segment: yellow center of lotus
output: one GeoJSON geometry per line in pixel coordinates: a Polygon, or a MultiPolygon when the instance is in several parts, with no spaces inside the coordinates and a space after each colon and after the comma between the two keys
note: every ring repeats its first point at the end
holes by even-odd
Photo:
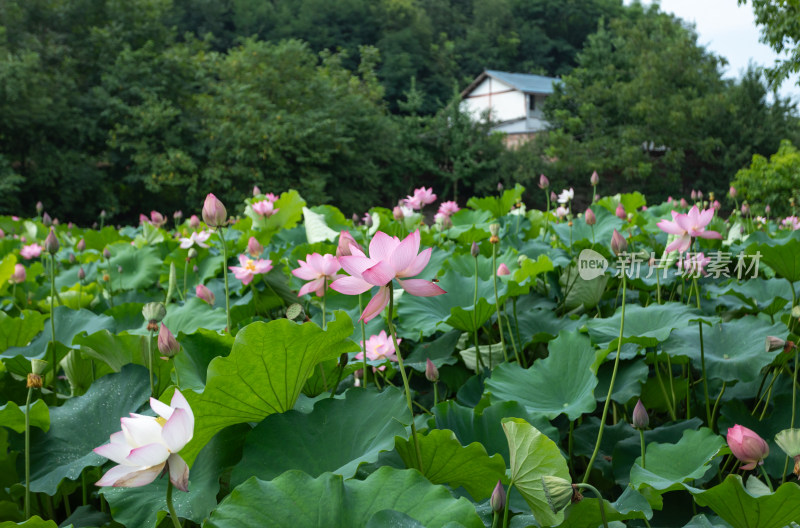
{"type": "Polygon", "coordinates": [[[163,427],[167,422],[167,419],[164,418],[159,416],[159,417],[156,418],[157,423],[159,423],[159,425],[163,427]]]}
{"type": "Polygon", "coordinates": [[[247,259],[244,268],[250,271],[255,272],[256,270],[254,261],[251,259],[247,259]]]}

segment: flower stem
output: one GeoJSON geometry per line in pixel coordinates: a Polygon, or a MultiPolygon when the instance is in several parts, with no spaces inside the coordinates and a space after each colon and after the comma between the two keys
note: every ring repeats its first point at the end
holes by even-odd
{"type": "Polygon", "coordinates": [[[438,401],[438,384],[437,382],[433,382],[434,396],[434,407],[437,405],[438,401]]]}
{"type": "Polygon", "coordinates": [[[511,497],[511,492],[514,482],[510,482],[507,490],[507,494],[505,503],[504,507],[502,528],[508,528],[508,517],[509,505],[511,497]]]}
{"type": "Polygon", "coordinates": [[[185,302],[187,291],[187,282],[189,267],[189,258],[187,257],[185,261],[184,275],[183,284],[182,294],[181,296],[183,301],[184,299],[185,302]]]}
{"type": "Polygon", "coordinates": [[[151,330],[149,334],[148,343],[148,361],[149,379],[151,392],[151,396],[156,397],[154,386],[153,363],[153,340],[154,332],[151,330]]]}
{"type": "MultiPolygon", "coordinates": [[[[710,428],[712,425],[712,418],[706,371],[704,351],[703,326],[703,321],[698,321],[699,329],[701,361],[702,377],[706,409],[707,413],[707,421],[710,428]]],[[[700,298],[700,293],[696,277],[693,277],[692,280],[696,295],[698,311],[701,309],[700,298]]]]}
{"type": "MultiPolygon", "coordinates": [[[[609,407],[611,401],[620,359],[624,326],[626,299],[626,275],[623,269],[622,275],[622,303],[620,327],[617,350],[610,383],[601,418],[600,426],[597,437],[595,446],[584,476],[582,482],[586,483],[589,477],[594,462],[599,451],[609,407]]],[[[601,508],[602,506],[602,497],[601,499],[601,508]]]]}
{"type": "Polygon", "coordinates": [[[217,231],[222,245],[224,262],[223,265],[226,310],[227,320],[227,326],[228,332],[232,335],[236,334],[234,333],[232,326],[230,307],[230,300],[228,278],[228,263],[227,246],[224,238],[222,226],[218,226],[217,231]]]}
{"type": "Polygon", "coordinates": [[[476,353],[476,363],[475,368],[477,374],[481,373],[484,367],[479,346],[478,339],[477,311],[478,295],[478,259],[475,255],[474,260],[475,275],[474,282],[473,310],[472,319],[474,331],[474,341],[476,353]]]}
{"type": "Polygon", "coordinates": [[[31,514],[30,507],[30,405],[33,391],[33,387],[29,387],[26,403],[25,422],[25,498],[24,502],[25,518],[29,519],[31,514]]]}
{"type": "Polygon", "coordinates": [[[51,284],[50,307],[51,339],[51,345],[52,353],[51,358],[53,369],[53,389],[55,393],[58,370],[56,343],[54,304],[55,298],[55,255],[50,255],[50,274],[51,284]]]}
{"type": "Polygon", "coordinates": [[[763,465],[759,465],[759,467],[765,479],[766,483],[770,490],[770,492],[774,492],[773,486],[770,479],[769,475],[767,474],[765,469],[763,465]]]}
{"type": "MultiPolygon", "coordinates": [[[[367,365],[366,342],[366,335],[365,324],[363,319],[359,319],[361,331],[362,339],[361,341],[362,345],[363,372],[362,370],[363,378],[363,388],[366,389],[367,387],[367,371],[368,365],[367,365]]],[[[359,313],[363,313],[362,302],[362,294],[359,294],[359,313]]],[[[376,386],[378,386],[377,376],[374,377],[376,386]]]]}
{"type": "Polygon", "coordinates": [[[322,304],[322,331],[326,330],[326,300],[327,280],[327,276],[323,280],[323,293],[321,302],[322,304]]]}
{"type": "MultiPolygon", "coordinates": [[[[794,363],[794,369],[792,389],[792,405],[791,414],[790,429],[794,429],[795,423],[796,406],[797,396],[798,367],[798,350],[795,346],[794,363]]],[[[785,483],[785,477],[790,457],[786,456],[785,463],[783,471],[781,484],[785,483]]]]}
{"type": "Polygon", "coordinates": [[[497,273],[496,260],[497,244],[492,244],[492,262],[494,293],[496,304],[497,317],[500,339],[505,362],[508,362],[508,356],[504,338],[503,326],[501,317],[500,306],[498,295],[497,280],[497,273]]]}
{"type": "Polygon", "coordinates": [[[596,488],[586,483],[582,483],[577,485],[577,487],[590,490],[594,495],[598,498],[601,518],[604,528],[608,528],[608,524],[606,519],[604,507],[604,501],[602,496],[596,488]]]}
{"type": "Polygon", "coordinates": [[[174,528],[181,528],[180,522],[173,505],[172,495],[173,487],[171,480],[169,480],[166,495],[166,502],[167,506],[174,528]]]}
{"type": "Polygon", "coordinates": [[[640,441],[641,446],[642,466],[643,470],[646,466],[645,465],[645,446],[644,431],[641,429],[639,429],[640,441]]]}
{"type": "Polygon", "coordinates": [[[405,371],[401,352],[397,341],[395,329],[392,322],[393,310],[393,283],[390,281],[388,285],[389,291],[389,305],[388,310],[387,325],[389,329],[398,362],[399,369],[401,374],[404,386],[407,404],[411,414],[411,430],[417,458],[418,468],[420,472],[424,474],[421,453],[414,421],[414,414],[411,393],[407,375],[405,371]]]}

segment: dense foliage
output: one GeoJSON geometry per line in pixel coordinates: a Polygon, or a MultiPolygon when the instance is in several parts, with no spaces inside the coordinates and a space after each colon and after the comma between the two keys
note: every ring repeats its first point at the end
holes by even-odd
{"type": "MultiPolygon", "coordinates": [[[[298,192],[260,193],[228,208],[212,194],[190,211],[198,215],[173,223],[154,210],[136,227],[92,229],[50,224],[48,218],[0,218],[0,526],[54,527],[267,526],[299,528],[369,526],[440,527],[631,526],[784,528],[800,512],[800,410],[797,406],[800,220],[790,217],[774,221],[718,212],[701,202],[648,204],[639,192],[599,198],[586,214],[571,213],[573,190],[562,190],[557,210],[527,209],[521,186],[469,200],[466,208],[440,200],[435,223],[427,225],[422,214],[436,209],[437,196],[428,188],[416,189],[395,212],[374,206],[366,223],[350,221],[333,205],[310,206],[298,192]]],[[[600,179],[593,192],[603,193],[607,182],[600,179]]]]}

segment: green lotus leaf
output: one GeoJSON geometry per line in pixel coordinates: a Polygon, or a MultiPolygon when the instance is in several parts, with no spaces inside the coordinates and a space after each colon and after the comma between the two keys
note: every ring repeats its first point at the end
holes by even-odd
{"type": "Polygon", "coordinates": [[[722,483],[707,490],[689,489],[698,505],[708,507],[734,528],[781,528],[797,521],[800,508],[800,486],[792,482],[787,482],[776,489],[774,493],[760,496],[755,496],[745,488],[740,475],[728,475],[722,483]]]}
{"type": "Polygon", "coordinates": [[[204,525],[209,528],[248,528],[254,526],[267,526],[277,528],[348,528],[366,525],[369,519],[378,512],[389,509],[406,514],[428,528],[444,527],[454,521],[468,528],[483,528],[483,524],[475,512],[474,506],[466,498],[454,499],[445,487],[432,484],[415,470],[401,470],[383,466],[363,480],[344,480],[342,476],[326,473],[316,478],[294,469],[268,482],[253,477],[237,487],[223,500],[204,525]]]}
{"type": "MultiPolygon", "coordinates": [[[[0,408],[0,426],[7,427],[18,433],[24,433],[25,429],[25,406],[20,407],[15,402],[8,402],[0,408]]],[[[50,417],[48,407],[43,400],[37,399],[31,404],[30,413],[30,425],[39,428],[46,432],[49,428],[50,424],[50,417]]]]}
{"type": "Polygon", "coordinates": [[[287,470],[296,469],[316,477],[328,472],[350,478],[355,474],[360,464],[377,461],[379,453],[393,450],[396,435],[405,435],[410,416],[403,392],[397,389],[388,389],[380,393],[358,389],[349,389],[341,400],[326,398],[317,402],[311,412],[307,414],[293,410],[268,416],[247,435],[241,460],[234,468],[231,480],[233,487],[253,476],[263,480],[271,480],[287,470]]]}
{"type": "MultiPolygon", "coordinates": [[[[637,305],[629,305],[625,307],[625,319],[623,331],[623,343],[635,343],[645,347],[652,347],[666,340],[673,330],[687,327],[693,319],[698,317],[698,311],[678,302],[669,302],[660,305],[656,304],[645,307],[637,305]]],[[[611,317],[603,319],[591,319],[586,323],[592,340],[602,348],[616,349],[616,343],[619,336],[622,306],[611,317]]]]}
{"type": "Polygon", "coordinates": [[[158,246],[148,245],[140,248],[127,244],[115,244],[108,247],[112,255],[109,261],[110,265],[108,270],[111,287],[115,290],[121,288],[125,290],[145,289],[157,284],[162,263],[158,246]],[[118,272],[121,266],[122,273],[118,272]]]}

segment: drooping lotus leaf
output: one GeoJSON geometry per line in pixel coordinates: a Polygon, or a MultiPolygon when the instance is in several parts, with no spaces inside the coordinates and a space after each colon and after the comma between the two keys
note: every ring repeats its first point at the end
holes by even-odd
{"type": "Polygon", "coordinates": [[[50,428],[46,434],[35,429],[31,437],[31,491],[42,492],[52,496],[56,493],[60,482],[65,478],[72,480],[79,478],[83,468],[102,465],[107,459],[94,453],[92,449],[108,442],[111,434],[120,430],[120,418],[137,411],[150,397],[149,376],[147,370],[137,365],[128,365],[118,373],[105,376],[95,381],[85,395],[68,399],[63,405],[50,409],[50,428]]]}
{"type": "Polygon", "coordinates": [[[51,520],[42,520],[39,516],[35,515],[28,519],[20,523],[15,523],[11,521],[0,522],[0,528],[17,528],[21,527],[26,528],[59,528],[55,521],[51,520]]]}
{"type": "Polygon", "coordinates": [[[298,469],[314,477],[329,472],[349,478],[353,476],[361,463],[376,461],[380,452],[393,450],[396,435],[406,435],[406,424],[410,423],[410,414],[402,391],[390,388],[380,393],[358,389],[349,389],[343,399],[324,399],[317,402],[310,414],[292,410],[268,416],[247,435],[241,461],[234,468],[230,481],[234,487],[254,475],[263,480],[270,480],[291,469],[298,469]]]}
{"type": "Polygon", "coordinates": [[[110,283],[115,290],[121,288],[125,290],[145,289],[157,284],[162,263],[158,247],[151,245],[138,247],[120,243],[109,246],[112,255],[109,261],[110,265],[108,271],[110,278],[110,283]],[[121,267],[122,273],[118,272],[121,267]]]}
{"type": "MultiPolygon", "coordinates": [[[[652,347],[666,340],[673,330],[687,327],[693,319],[698,318],[699,314],[697,310],[678,302],[668,302],[660,305],[654,303],[646,307],[628,304],[625,308],[625,318],[623,332],[623,343],[633,342],[646,347],[652,347]]],[[[612,317],[601,319],[591,319],[586,323],[592,340],[602,348],[609,348],[616,349],[616,342],[619,336],[622,307],[619,307],[612,317]]]]}
{"type": "Polygon", "coordinates": [[[571,481],[566,461],[555,443],[527,422],[517,418],[509,418],[502,421],[503,428],[509,443],[511,482],[524,498],[540,525],[551,526],[559,524],[563,518],[563,511],[555,513],[551,510],[545,495],[541,478],[546,475],[558,477],[571,481]]]}
{"type": "MultiPolygon", "coordinates": [[[[604,510],[606,521],[618,521],[636,519],[652,519],[652,507],[642,494],[630,487],[626,487],[624,492],[613,504],[604,499],[604,510]]],[[[595,528],[603,524],[603,520],[599,508],[599,499],[585,495],[583,500],[570,504],[564,512],[565,516],[563,523],[558,526],[561,528],[595,528]]]]}
{"type": "Polygon", "coordinates": [[[446,484],[453,488],[462,487],[476,500],[487,498],[491,495],[497,481],[505,475],[506,464],[501,456],[496,454],[490,457],[482,444],[476,442],[463,446],[451,430],[432,429],[426,435],[418,434],[422,468],[419,467],[413,438],[397,437],[395,447],[408,468],[418,469],[428,480],[435,484],[446,484]]]}
{"type": "Polygon", "coordinates": [[[721,449],[726,446],[725,440],[706,427],[696,430],[685,430],[682,437],[676,444],[664,444],[652,443],[647,445],[645,453],[645,467],[641,467],[641,457],[639,457],[631,470],[631,485],[639,489],[645,484],[663,492],[683,488],[685,483],[703,478],[710,469],[721,449]]]}
{"type": "Polygon", "coordinates": [[[523,418],[554,441],[559,441],[559,431],[554,427],[543,416],[528,412],[526,408],[516,401],[495,403],[485,408],[479,414],[472,408],[463,406],[452,400],[448,400],[439,404],[432,409],[436,428],[452,430],[463,446],[475,442],[481,443],[490,455],[499,453],[505,460],[509,460],[508,443],[501,426],[501,419],[508,417],[514,417],[523,418]]]}
{"type": "MultiPolygon", "coordinates": [[[[773,324],[758,318],[750,316],[728,322],[718,323],[711,327],[706,325],[703,329],[703,339],[706,371],[709,379],[718,379],[728,382],[734,381],[749,382],[759,378],[761,369],[769,365],[782,350],[765,352],[765,341],[767,336],[786,338],[788,334],[786,326],[781,323],[773,324]]],[[[701,352],[699,344],[699,333],[696,323],[692,326],[677,330],[663,343],[663,350],[671,356],[685,356],[691,358],[696,368],[701,368],[701,352]]]]}
{"type": "Polygon", "coordinates": [[[800,508],[800,486],[793,482],[787,482],[776,489],[774,493],[760,496],[755,496],[745,488],[740,475],[728,475],[722,483],[707,490],[690,489],[698,505],[708,507],[734,528],[781,528],[797,521],[800,508]]]}
{"type": "Polygon", "coordinates": [[[366,525],[369,519],[378,512],[388,509],[404,513],[429,528],[443,527],[452,522],[457,522],[468,528],[484,528],[474,508],[466,498],[454,499],[448,490],[442,486],[432,484],[415,470],[400,470],[384,465],[364,480],[343,480],[342,476],[325,473],[316,479],[298,470],[288,471],[272,481],[266,482],[253,477],[237,487],[223,500],[204,525],[210,528],[246,528],[254,526],[268,526],[278,528],[347,528],[366,525]]]}
{"type": "Polygon", "coordinates": [[[490,212],[496,220],[509,213],[514,205],[519,201],[525,189],[521,184],[517,183],[513,189],[505,189],[500,197],[491,196],[479,198],[474,196],[468,200],[467,206],[473,209],[481,210],[490,212]]]}
{"type": "MultiPolygon", "coordinates": [[[[25,406],[19,406],[13,402],[8,402],[0,408],[0,426],[9,428],[18,433],[24,433],[25,429],[25,406]]],[[[30,411],[30,425],[41,429],[46,432],[49,428],[50,424],[50,417],[48,407],[43,400],[37,399],[31,404],[30,411]]]]}
{"type": "Polygon", "coordinates": [[[41,312],[30,310],[23,310],[19,317],[11,317],[4,312],[0,311],[0,351],[4,351],[10,347],[23,347],[29,343],[33,338],[43,330],[44,324],[46,318],[41,312]]]}
{"type": "Polygon", "coordinates": [[[777,244],[773,241],[761,244],[751,244],[748,248],[748,253],[753,254],[760,253],[760,260],[775,271],[778,276],[787,279],[793,283],[800,280],[800,240],[793,236],[777,244]]]}
{"type": "Polygon", "coordinates": [[[596,405],[593,391],[598,381],[591,368],[595,358],[595,350],[587,338],[580,334],[572,334],[563,332],[549,345],[550,355],[546,358],[535,361],[533,365],[526,370],[517,363],[503,363],[494,370],[490,379],[486,380],[486,389],[493,401],[516,401],[524,405],[529,412],[541,414],[551,420],[561,414],[566,414],[570,420],[575,420],[584,413],[593,411],[596,405]]]}
{"type": "Polygon", "coordinates": [[[208,440],[219,430],[233,424],[260,421],[270,414],[291,410],[312,370],[319,362],[337,358],[343,353],[359,350],[358,346],[348,339],[353,331],[352,321],[344,312],[337,312],[334,320],[329,323],[325,332],[314,323],[297,324],[287,319],[274,320],[268,323],[258,322],[248,325],[237,333],[230,355],[213,359],[209,365],[205,390],[200,394],[188,391],[184,394],[192,407],[197,421],[193,438],[181,454],[190,464],[208,440]]]}

